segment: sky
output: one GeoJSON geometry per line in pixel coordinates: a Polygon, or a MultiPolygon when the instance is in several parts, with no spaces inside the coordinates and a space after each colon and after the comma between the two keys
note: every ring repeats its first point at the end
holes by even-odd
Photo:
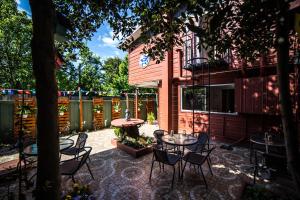
{"type": "MultiPolygon", "coordinates": [[[[104,60],[110,57],[114,57],[116,56],[122,58],[124,58],[127,53],[117,48],[119,42],[117,39],[113,40],[113,33],[110,27],[107,23],[104,23],[94,34],[90,41],[87,41],[87,44],[90,49],[95,55],[99,56],[104,60]]],[[[29,0],[14,0],[16,1],[18,5],[18,9],[21,10],[25,11],[30,16],[31,16],[31,12],[29,2],[29,0]]]]}

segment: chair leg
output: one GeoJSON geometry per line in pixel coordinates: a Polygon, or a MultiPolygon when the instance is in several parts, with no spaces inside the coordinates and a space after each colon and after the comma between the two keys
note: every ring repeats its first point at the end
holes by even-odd
{"type": "Polygon", "coordinates": [[[152,174],[153,166],[155,161],[153,160],[151,165],[151,169],[149,179],[151,181],[152,174]]]}
{"type": "Polygon", "coordinates": [[[174,180],[175,176],[175,166],[173,166],[173,175],[172,182],[171,189],[173,189],[174,180]]]}
{"type": "Polygon", "coordinates": [[[211,175],[213,176],[213,173],[211,167],[211,162],[209,158],[208,157],[207,162],[211,175]]]}
{"type": "Polygon", "coordinates": [[[183,179],[183,175],[187,162],[185,162],[185,163],[182,170],[181,178],[183,179]]]}
{"type": "Polygon", "coordinates": [[[86,163],[88,170],[93,180],[94,180],[94,178],[89,166],[88,163],[86,163]]]}
{"type": "Polygon", "coordinates": [[[207,183],[204,175],[202,169],[202,168],[199,164],[199,168],[203,178],[206,188],[207,190],[208,188],[207,183]]]}

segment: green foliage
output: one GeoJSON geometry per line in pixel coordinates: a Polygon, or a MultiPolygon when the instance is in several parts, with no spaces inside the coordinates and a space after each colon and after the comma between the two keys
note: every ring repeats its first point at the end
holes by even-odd
{"type": "Polygon", "coordinates": [[[21,115],[23,114],[24,115],[34,114],[35,113],[35,109],[30,106],[31,105],[26,104],[24,105],[19,105],[17,106],[17,110],[16,114],[21,115]]]}
{"type": "Polygon", "coordinates": [[[21,87],[30,89],[34,83],[32,78],[33,74],[32,69],[31,50],[30,46],[32,29],[32,24],[31,20],[27,17],[25,12],[17,10],[17,5],[15,1],[11,0],[2,0],[0,3],[0,87],[21,88],[21,87]]]}
{"type": "Polygon", "coordinates": [[[123,139],[122,131],[121,128],[114,128],[114,133],[116,137],[117,137],[119,141],[122,141],[123,139]]]}
{"type": "Polygon", "coordinates": [[[63,104],[59,105],[58,106],[58,111],[59,113],[63,112],[67,112],[68,110],[68,106],[63,104]]]}
{"type": "Polygon", "coordinates": [[[138,111],[140,111],[143,105],[142,101],[140,99],[138,102],[138,111]]]}
{"type": "Polygon", "coordinates": [[[148,114],[147,112],[147,121],[150,123],[148,124],[153,124],[153,123],[155,120],[155,116],[153,112],[149,112],[148,114]]]}
{"type": "Polygon", "coordinates": [[[122,139],[122,143],[129,146],[137,149],[146,147],[152,144],[153,142],[153,138],[146,136],[142,135],[137,138],[127,137],[123,140],[122,139]]]}
{"type": "Polygon", "coordinates": [[[116,112],[120,112],[121,111],[121,107],[119,102],[118,102],[114,104],[113,107],[114,111],[116,112]]]}
{"type": "Polygon", "coordinates": [[[94,105],[93,111],[96,112],[102,112],[103,110],[103,105],[99,105],[99,104],[95,106],[94,105]]]}
{"type": "MultiPolygon", "coordinates": [[[[238,0],[224,1],[215,0],[207,1],[177,1],[173,0],[159,1],[126,1],[116,7],[125,12],[111,12],[107,19],[113,29],[116,35],[122,35],[123,42],[121,46],[124,49],[128,49],[132,40],[128,38],[135,30],[138,24],[142,32],[140,38],[132,45],[142,43],[146,44],[143,51],[154,59],[163,60],[165,52],[172,49],[175,46],[180,46],[184,43],[181,33],[192,32],[199,37],[199,43],[196,45],[205,49],[208,53],[210,59],[220,58],[230,49],[235,49],[235,54],[239,57],[247,61],[251,61],[261,54],[266,54],[270,48],[276,48],[277,46],[275,22],[280,18],[279,8],[288,6],[289,1],[280,1],[280,6],[272,0],[256,1],[247,0],[242,2],[238,0]],[[124,8],[130,8],[130,12],[124,8]]],[[[291,19],[284,19],[286,24],[291,19]]]]}
{"type": "Polygon", "coordinates": [[[134,87],[128,85],[128,59],[126,56],[123,60],[117,57],[113,57],[115,58],[108,58],[108,59],[104,61],[103,67],[104,81],[103,89],[104,91],[107,95],[116,96],[120,95],[123,91],[130,92],[134,92],[134,87]]]}
{"type": "Polygon", "coordinates": [[[72,190],[68,191],[62,198],[64,200],[81,199],[89,199],[89,197],[92,193],[88,185],[82,185],[78,183],[74,183],[72,190]]]}

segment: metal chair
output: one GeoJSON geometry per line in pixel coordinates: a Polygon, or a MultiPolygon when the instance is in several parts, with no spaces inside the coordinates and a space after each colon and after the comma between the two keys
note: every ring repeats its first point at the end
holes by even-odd
{"type": "MultiPolygon", "coordinates": [[[[71,156],[75,156],[77,155],[84,150],[84,149],[88,135],[85,133],[79,133],[77,139],[75,146],[69,148],[60,152],[62,154],[71,156]]],[[[75,136],[76,134],[75,135],[71,135],[68,139],[75,136]]]]}
{"type": "Polygon", "coordinates": [[[254,150],[254,161],[255,159],[254,169],[253,184],[257,183],[256,182],[256,178],[259,174],[259,170],[261,174],[262,173],[265,172],[266,174],[266,179],[270,179],[273,177],[274,173],[287,173],[287,161],[286,156],[285,154],[269,153],[264,152],[256,150],[254,150]]]}
{"type": "MultiPolygon", "coordinates": [[[[174,179],[175,175],[175,165],[176,165],[178,161],[180,161],[180,156],[178,155],[172,154],[168,154],[166,150],[164,150],[155,148],[153,149],[154,159],[152,161],[151,170],[149,180],[151,181],[153,166],[154,166],[154,162],[158,162],[164,164],[169,165],[173,167],[173,175],[171,188],[173,188],[174,179]]],[[[180,178],[180,162],[179,163],[179,167],[178,172],[180,178]]]]}
{"type": "Polygon", "coordinates": [[[74,176],[81,167],[82,167],[85,163],[92,178],[93,179],[94,179],[93,175],[87,162],[87,160],[89,157],[92,147],[84,147],[83,149],[84,153],[80,155],[78,153],[74,158],[67,160],[61,161],[60,164],[60,174],[63,175],[71,176],[73,182],[75,182],[74,176]]]}
{"type": "MultiPolygon", "coordinates": [[[[192,151],[187,153],[183,158],[183,159],[185,162],[185,163],[182,170],[182,178],[187,163],[189,162],[190,163],[198,166],[198,170],[200,171],[204,181],[207,190],[207,188],[208,188],[206,180],[202,170],[202,166],[205,162],[209,163],[208,159],[208,158],[210,154],[215,148],[215,147],[212,148],[206,151],[206,155],[200,154],[202,153],[194,152],[192,151]]],[[[209,167],[212,175],[213,175],[209,164],[208,165],[209,167]]]]}

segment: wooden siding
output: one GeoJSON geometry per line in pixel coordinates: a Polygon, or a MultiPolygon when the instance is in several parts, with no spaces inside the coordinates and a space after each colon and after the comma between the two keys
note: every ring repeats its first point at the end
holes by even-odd
{"type": "Polygon", "coordinates": [[[128,57],[129,67],[128,73],[129,75],[129,84],[133,85],[138,84],[144,83],[145,82],[161,80],[162,78],[162,74],[163,66],[167,65],[166,61],[162,61],[161,63],[157,64],[156,65],[156,61],[152,60],[151,59],[149,64],[146,68],[142,68],[139,66],[139,62],[142,50],[144,46],[145,45],[140,45],[130,52],[128,57]]]}

